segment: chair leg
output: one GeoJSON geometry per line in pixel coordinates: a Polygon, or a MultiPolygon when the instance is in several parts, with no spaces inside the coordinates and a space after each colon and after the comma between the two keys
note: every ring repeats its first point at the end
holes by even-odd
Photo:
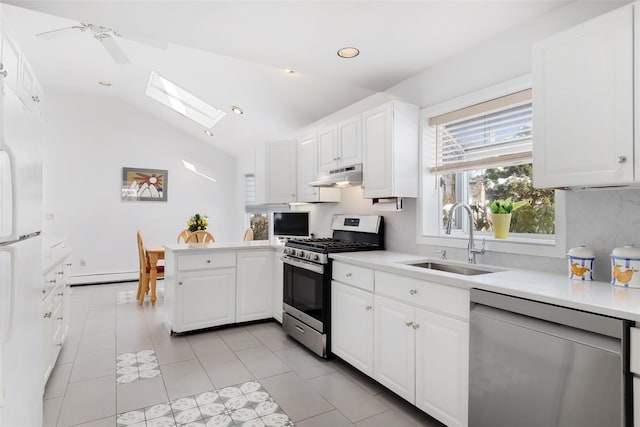
{"type": "Polygon", "coordinates": [[[142,305],[143,303],[145,294],[148,292],[149,286],[149,278],[147,274],[141,272],[140,276],[139,285],[139,292],[138,296],[139,304],[142,305]]]}

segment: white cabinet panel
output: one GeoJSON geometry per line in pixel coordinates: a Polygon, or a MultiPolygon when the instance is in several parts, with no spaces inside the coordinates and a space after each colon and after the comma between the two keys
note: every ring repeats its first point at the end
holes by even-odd
{"type": "Polygon", "coordinates": [[[372,292],[374,289],[374,273],[373,269],[353,265],[336,261],[334,261],[332,265],[332,278],[339,281],[356,287],[362,289],[367,290],[372,292]]]}
{"type": "Polygon", "coordinates": [[[394,392],[410,402],[415,404],[415,335],[413,326],[415,311],[413,307],[376,295],[374,299],[374,378],[394,392]]]}
{"type": "Polygon", "coordinates": [[[274,267],[274,273],[273,275],[274,279],[273,284],[274,288],[273,299],[273,317],[282,324],[283,300],[283,282],[284,278],[283,263],[281,259],[283,252],[282,248],[275,250],[273,259],[274,267]]]}
{"type": "Polygon", "coordinates": [[[237,280],[236,285],[237,289],[236,306],[236,322],[241,322],[262,319],[266,319],[272,317],[273,282],[272,283],[273,271],[273,263],[272,258],[274,254],[270,251],[243,251],[237,253],[237,280]]]}
{"type": "Polygon", "coordinates": [[[18,94],[19,68],[20,58],[20,51],[17,45],[13,41],[9,35],[3,30],[2,35],[1,50],[2,48],[2,70],[0,70],[4,76],[4,85],[12,90],[16,94],[18,94]]]}
{"type": "Polygon", "coordinates": [[[343,167],[355,164],[362,163],[362,152],[361,115],[356,116],[338,123],[338,158],[339,166],[343,167]]]}
{"type": "Polygon", "coordinates": [[[416,333],[416,406],[430,414],[450,427],[467,425],[468,387],[468,355],[469,327],[468,323],[416,308],[415,325],[417,326],[416,333]]]}
{"type": "Polygon", "coordinates": [[[363,151],[363,194],[365,198],[404,197],[418,197],[418,107],[397,101],[393,101],[362,113],[363,151]]]}
{"type": "Polygon", "coordinates": [[[340,189],[336,188],[329,188],[311,187],[309,183],[318,179],[318,162],[317,157],[318,153],[317,140],[316,134],[314,133],[299,139],[297,157],[298,157],[297,196],[297,202],[340,202],[340,189]]]}
{"type": "Polygon", "coordinates": [[[296,201],[297,181],[297,141],[275,141],[259,145],[256,150],[256,165],[255,169],[256,191],[256,204],[282,204],[296,201]]]}
{"type": "Polygon", "coordinates": [[[331,351],[356,368],[368,375],[373,377],[373,294],[333,281],[331,287],[331,322],[332,328],[331,351]]]}
{"type": "Polygon", "coordinates": [[[634,86],[633,5],[628,5],[553,36],[535,45],[533,52],[533,72],[534,138],[533,142],[534,182],[535,187],[588,186],[613,185],[634,182],[634,86]]]}
{"type": "Polygon", "coordinates": [[[318,132],[318,169],[321,171],[328,171],[336,168],[337,166],[338,155],[337,150],[337,125],[333,125],[318,132]]]}
{"type": "Polygon", "coordinates": [[[177,323],[174,327],[174,331],[180,332],[233,323],[235,322],[235,301],[236,297],[235,286],[235,268],[220,268],[201,273],[186,273],[178,277],[176,293],[177,313],[177,323]]]}

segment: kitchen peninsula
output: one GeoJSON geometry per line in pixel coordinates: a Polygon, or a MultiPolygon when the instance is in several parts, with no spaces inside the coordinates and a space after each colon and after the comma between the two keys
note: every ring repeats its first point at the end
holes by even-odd
{"type": "Polygon", "coordinates": [[[165,288],[164,321],[166,328],[171,334],[242,322],[273,318],[276,306],[276,298],[281,301],[281,296],[274,292],[273,279],[276,253],[268,241],[251,241],[234,243],[212,243],[203,245],[177,244],[165,245],[165,288]]]}

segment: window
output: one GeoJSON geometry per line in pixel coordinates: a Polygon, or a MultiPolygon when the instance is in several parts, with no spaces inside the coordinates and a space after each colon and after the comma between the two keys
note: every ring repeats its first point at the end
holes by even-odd
{"type": "Polygon", "coordinates": [[[256,197],[256,190],[255,175],[251,174],[247,174],[245,177],[245,211],[247,214],[247,221],[248,225],[252,230],[254,234],[254,240],[269,240],[269,210],[264,206],[256,205],[255,201],[256,197]]]}
{"type": "MultiPolygon", "coordinates": [[[[492,242],[494,230],[488,205],[494,200],[511,197],[513,201],[530,200],[530,204],[515,211],[512,215],[510,234],[507,242],[508,250],[499,240],[494,240],[490,249],[513,251],[513,244],[524,244],[555,245],[557,208],[555,190],[533,188],[532,171],[532,111],[531,90],[524,88],[519,84],[515,90],[492,97],[486,96],[489,90],[483,94],[488,101],[478,102],[478,94],[468,96],[476,102],[468,102],[465,107],[460,100],[455,101],[447,111],[446,106],[433,108],[423,112],[423,171],[422,239],[421,243],[445,245],[450,241],[467,235],[469,226],[467,218],[461,210],[454,216],[453,237],[445,235],[444,230],[451,206],[457,202],[464,202],[472,208],[474,232],[492,242]]],[[[531,253],[528,249],[520,253],[531,253]]]]}

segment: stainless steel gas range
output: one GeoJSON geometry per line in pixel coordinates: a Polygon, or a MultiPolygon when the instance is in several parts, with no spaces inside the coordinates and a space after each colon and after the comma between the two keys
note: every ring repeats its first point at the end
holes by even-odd
{"type": "Polygon", "coordinates": [[[334,215],[332,221],[333,238],[307,239],[299,239],[289,240],[285,245],[283,260],[284,267],[283,329],[292,337],[322,357],[327,357],[330,346],[330,313],[331,265],[329,254],[334,253],[384,249],[384,220],[383,216],[365,215],[334,215]]]}

